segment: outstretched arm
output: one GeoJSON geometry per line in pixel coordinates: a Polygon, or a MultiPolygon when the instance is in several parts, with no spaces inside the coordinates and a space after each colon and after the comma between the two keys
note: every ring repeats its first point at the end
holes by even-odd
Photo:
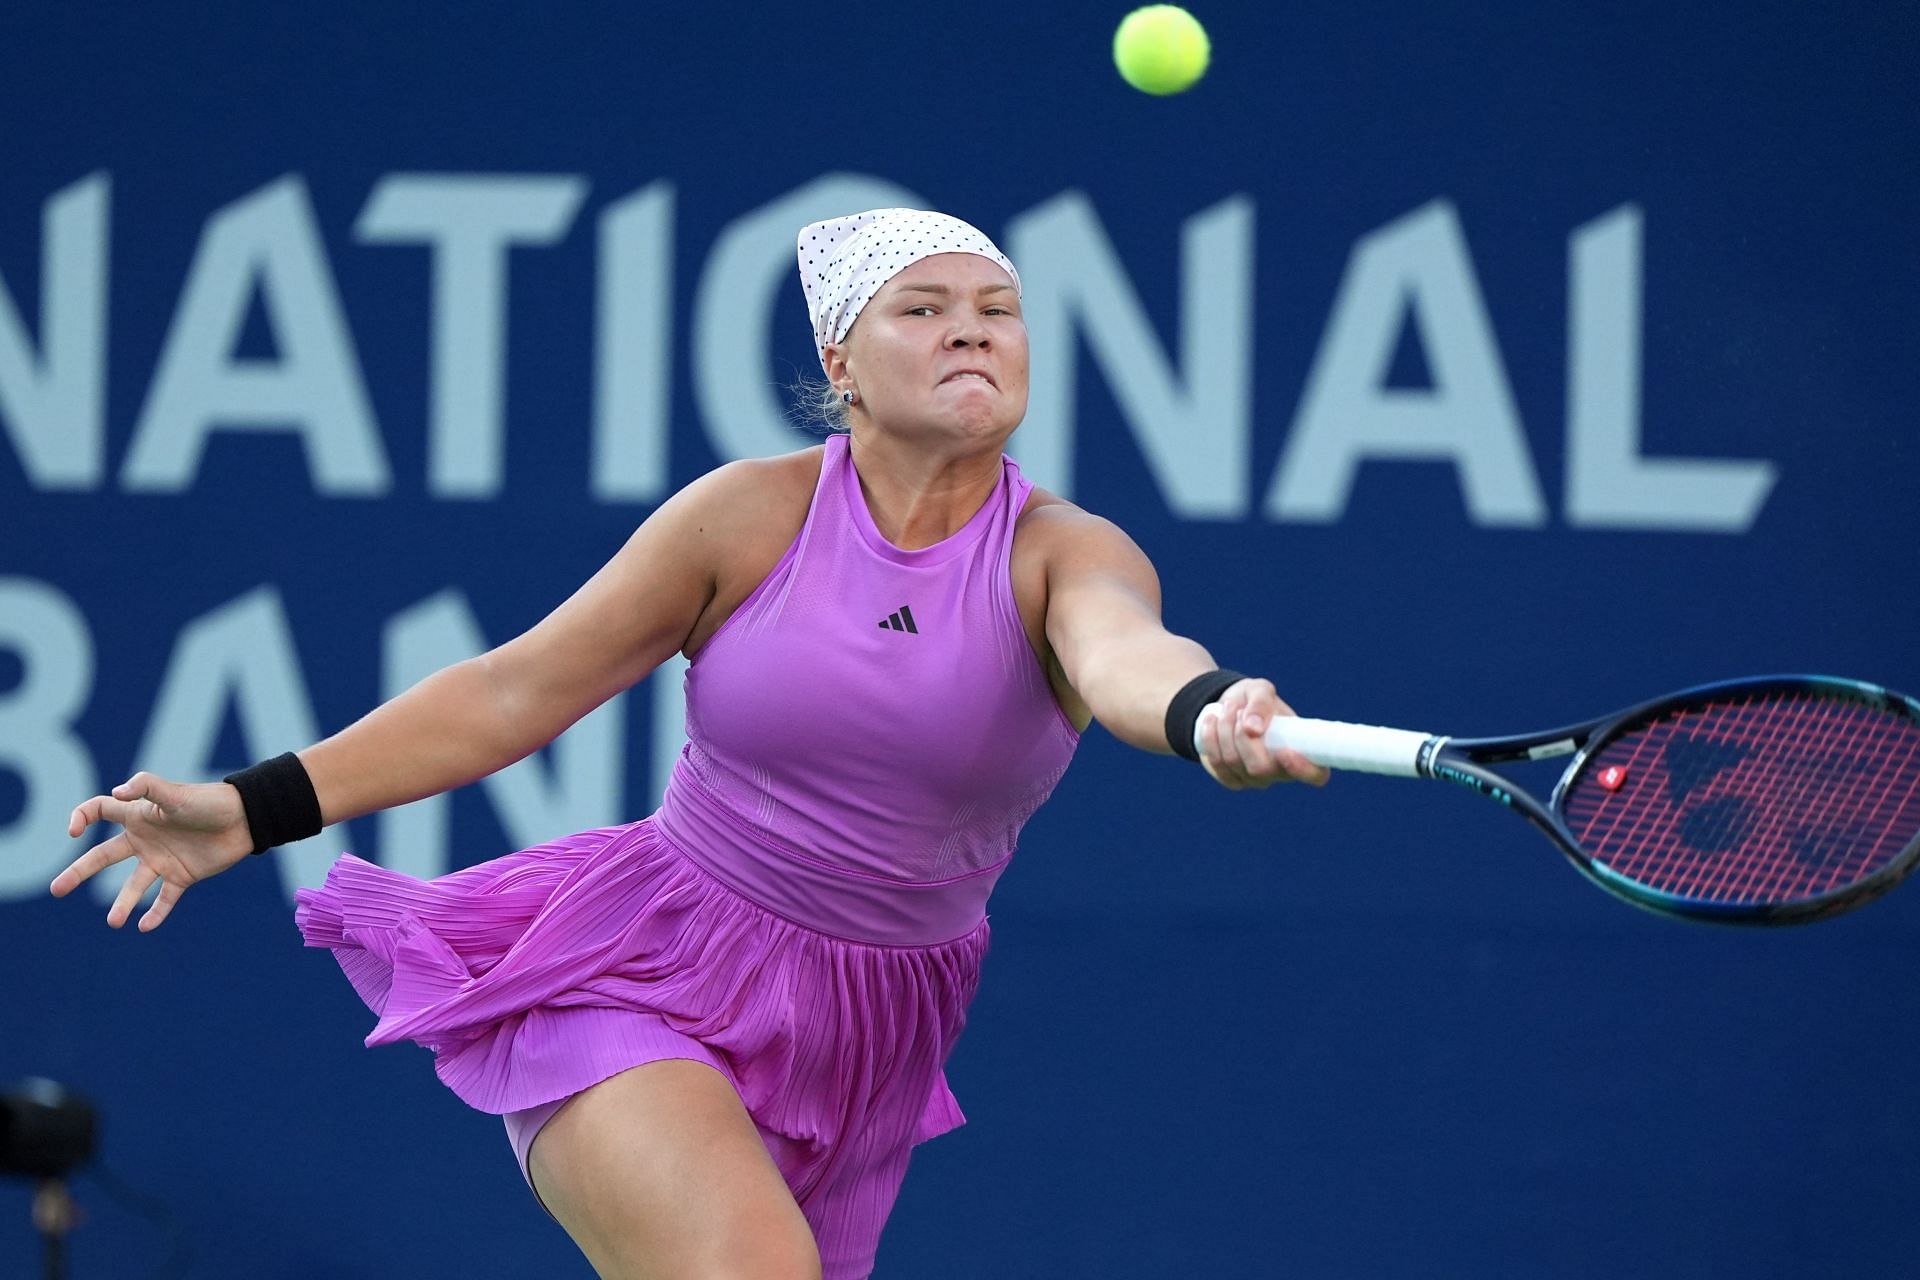
{"type": "Polygon", "coordinates": [[[461,787],[517,761],[548,743],[601,703],[640,680],[683,645],[712,596],[727,506],[742,501],[728,475],[714,472],[663,503],[603,568],[533,628],[488,652],[440,670],[332,737],[299,752],[329,824],[461,787]]]}
{"type": "MultiPolygon", "coordinates": [[[[1033,513],[1033,533],[1042,538],[1047,570],[1046,638],[1069,683],[1101,724],[1123,741],[1147,751],[1170,753],[1165,724],[1169,701],[1188,681],[1218,666],[1196,641],[1169,632],[1162,623],[1159,580],[1150,562],[1128,536],[1112,523],[1062,503],[1033,513]]],[[[1222,714],[1207,725],[1201,761],[1211,775],[1229,788],[1262,787],[1291,779],[1324,784],[1328,772],[1292,751],[1270,752],[1262,735],[1272,716],[1293,714],[1268,680],[1249,678],[1232,685],[1220,697],[1222,714]]]]}
{"type": "MultiPolygon", "coordinates": [[[[491,651],[435,673],[344,730],[297,753],[318,798],[322,823],[329,824],[459,787],[513,763],[550,741],[596,706],[639,680],[686,643],[714,595],[718,571],[743,511],[753,512],[757,463],[734,463],[694,483],[661,506],[598,573],[535,627],[491,651]]],[[[69,834],[77,837],[96,821],[116,823],[124,829],[80,856],[53,880],[50,892],[62,897],[105,868],[133,856],[139,863],[108,913],[108,924],[120,928],[149,888],[162,883],[154,904],[139,922],[142,932],[159,926],[188,887],[243,860],[255,845],[237,790],[226,783],[184,784],[141,772],[109,794],[84,801],[70,817],[69,834]]]]}

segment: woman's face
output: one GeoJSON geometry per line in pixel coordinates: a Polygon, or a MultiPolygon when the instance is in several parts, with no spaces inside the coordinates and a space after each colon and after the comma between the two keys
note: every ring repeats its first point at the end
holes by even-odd
{"type": "Polygon", "coordinates": [[[970,253],[945,253],[923,258],[893,276],[863,308],[845,342],[828,348],[841,353],[845,364],[830,363],[836,388],[857,390],[856,423],[862,409],[880,428],[934,441],[1003,444],[1024,416],[1028,392],[1028,344],[1019,302],[1011,277],[992,260],[970,253]]]}

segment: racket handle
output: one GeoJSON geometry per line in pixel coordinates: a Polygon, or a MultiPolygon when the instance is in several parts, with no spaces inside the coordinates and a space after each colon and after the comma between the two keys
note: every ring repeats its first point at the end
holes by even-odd
{"type": "MultiPolygon", "coordinates": [[[[1290,749],[1327,768],[1408,777],[1420,776],[1417,764],[1421,751],[1432,735],[1420,732],[1335,721],[1278,715],[1270,722],[1264,736],[1269,749],[1290,749]]],[[[1196,724],[1196,748],[1201,726],[1217,713],[1217,704],[1204,710],[1196,724]]]]}

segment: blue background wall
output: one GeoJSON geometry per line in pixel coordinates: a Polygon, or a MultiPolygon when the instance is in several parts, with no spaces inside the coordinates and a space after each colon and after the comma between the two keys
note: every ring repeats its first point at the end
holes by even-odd
{"type": "MultiPolygon", "coordinates": [[[[1026,273],[1037,397],[1016,449],[1038,478],[1127,526],[1162,569],[1169,619],[1232,666],[1269,673],[1302,712],[1480,734],[1540,727],[1708,678],[1776,670],[1837,671],[1920,691],[1913,521],[1917,155],[1914,21],[1900,5],[1208,4],[1216,67],[1188,96],[1149,100],[1114,77],[1106,43],[1122,10],[987,2],[966,8],[333,5],[326,14],[8,8],[0,28],[0,1081],[48,1075],[98,1101],[110,1167],[175,1215],[202,1277],[588,1274],[522,1186],[499,1126],[442,1090],[422,1049],[361,1047],[372,1020],[325,953],[300,948],[289,900],[342,847],[431,874],[648,806],[675,739],[674,671],[620,700],[506,785],[328,834],[195,890],[156,934],[105,928],[106,895],[48,899],[72,803],[142,767],[206,778],[334,730],[431,665],[531,624],[606,558],[666,491],[733,455],[789,446],[776,405],[814,361],[789,246],[807,219],[895,201],[951,210],[998,237],[1026,273]]],[[[1889,1275],[1910,1269],[1911,1208],[1920,1192],[1920,1103],[1904,1079],[1920,1023],[1920,894],[1798,932],[1726,932],[1667,923],[1595,893],[1523,825],[1449,790],[1346,777],[1324,791],[1234,795],[1094,732],[997,893],[988,980],[950,1074],[971,1124],[920,1151],[879,1258],[884,1276],[1889,1275]]],[[[83,1178],[76,1276],[140,1276],[167,1256],[163,1231],[83,1178]]],[[[0,1274],[32,1274],[27,1188],[0,1183],[0,1274]]]]}

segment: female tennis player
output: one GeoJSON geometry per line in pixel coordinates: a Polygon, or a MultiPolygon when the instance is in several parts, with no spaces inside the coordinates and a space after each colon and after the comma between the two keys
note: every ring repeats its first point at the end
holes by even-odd
{"type": "Polygon", "coordinates": [[[1191,755],[1199,709],[1219,700],[1202,733],[1201,764],[1226,788],[1325,780],[1325,770],[1262,741],[1268,720],[1291,713],[1269,682],[1219,670],[1204,648],[1163,628],[1155,569],[1121,529],[1029,484],[1002,451],[1027,406],[1028,350],[1015,268],[984,234],[944,214],[888,208],[818,223],[799,233],[799,264],[831,404],[845,430],[793,455],[725,464],[663,503],[604,568],[536,627],[485,655],[444,669],[329,739],[210,784],[186,785],[142,773],[73,812],[71,835],[103,820],[124,828],[60,873],[56,896],[128,857],[138,862],[107,916],[119,928],[157,882],[141,931],[160,926],[188,887],[246,858],[330,824],[462,786],[526,756],[678,651],[687,655],[687,743],[657,813],[626,826],[581,833],[424,882],[342,854],[319,889],[298,891],[296,920],[308,945],[329,948],[379,1020],[367,1044],[412,1040],[435,1050],[438,1076],[473,1108],[502,1116],[528,1185],[603,1277],[866,1277],[914,1145],[963,1122],[942,1072],[976,988],[988,936],[984,906],[1025,822],[1058,782],[1091,718],[1139,749],[1191,755]]]}

